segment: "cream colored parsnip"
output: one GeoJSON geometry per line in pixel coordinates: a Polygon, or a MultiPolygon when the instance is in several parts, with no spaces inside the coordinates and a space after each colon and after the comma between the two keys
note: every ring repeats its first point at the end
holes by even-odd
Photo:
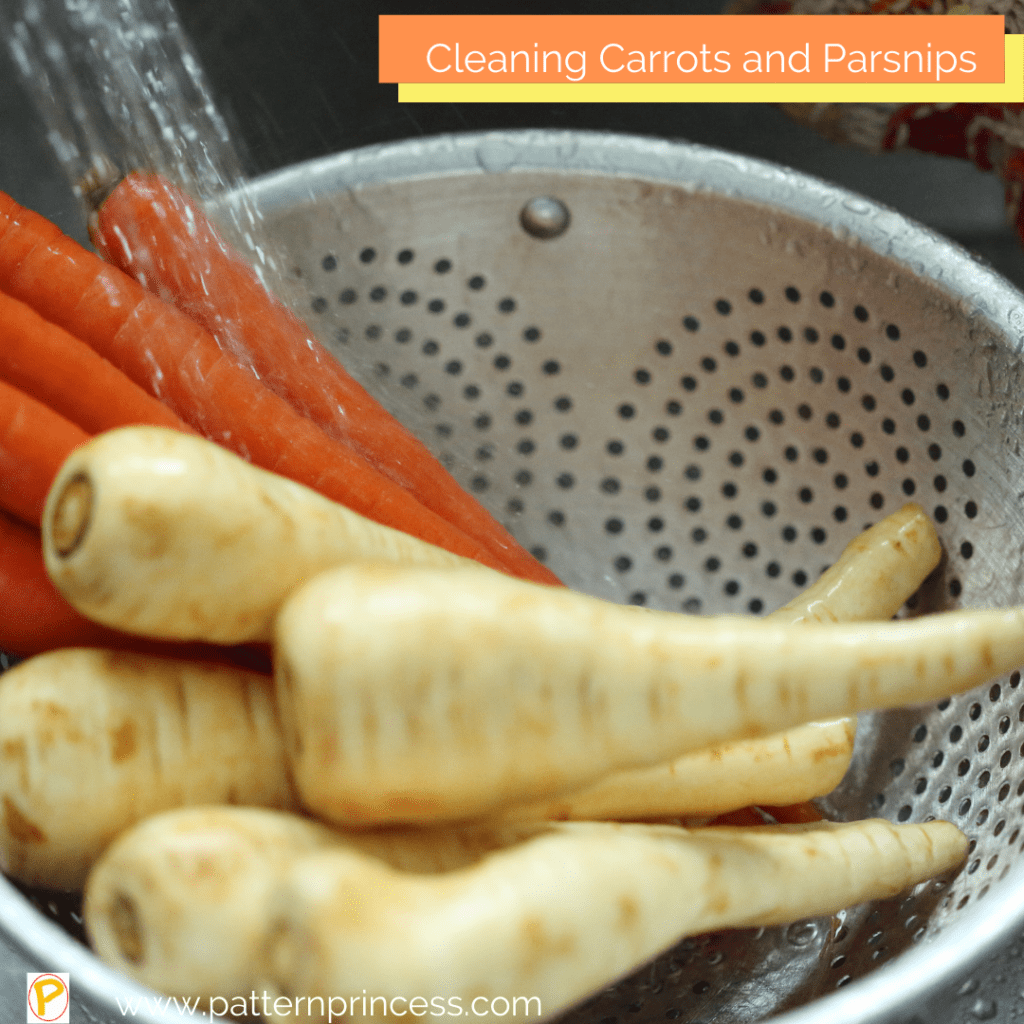
{"type": "Polygon", "coordinates": [[[183,808],[158,814],[130,828],[104,853],[89,875],[84,896],[84,921],[93,948],[104,963],[165,994],[202,998],[248,996],[256,981],[256,962],[268,929],[267,906],[273,886],[294,859],[317,849],[343,845],[400,870],[427,874],[464,868],[487,854],[535,833],[536,828],[476,825],[453,829],[391,829],[379,832],[341,832],[297,815],[262,808],[221,807],[183,808]]]}
{"type": "MultiPolygon", "coordinates": [[[[402,873],[350,850],[329,850],[295,860],[269,907],[266,975],[255,988],[297,997],[370,994],[396,1000],[438,993],[458,999],[467,1016],[475,997],[484,1021],[536,1020],[540,1009],[547,1017],[630,971],[686,936],[724,928],[780,924],[837,911],[854,903],[893,895],[962,862],[967,839],[947,822],[899,826],[876,820],[852,824],[685,831],[676,827],[573,822],[548,825],[534,836],[463,870],[432,877],[402,873]],[[541,1002],[510,1007],[499,1000],[533,996],[541,1002]],[[499,998],[494,1014],[486,1013],[491,998],[499,998]]],[[[350,1020],[381,1018],[381,1003],[365,1009],[359,999],[348,1007],[350,1020]]]]}
{"type": "Polygon", "coordinates": [[[771,616],[782,621],[801,622],[846,622],[884,620],[894,616],[940,562],[942,552],[941,543],[934,526],[924,509],[916,503],[908,503],[849,542],[838,560],[813,584],[771,616]]]}
{"type": "Polygon", "coordinates": [[[24,661],[0,677],[0,868],[21,882],[69,891],[80,889],[93,862],[119,833],[150,813],[186,804],[233,803],[283,807],[295,806],[273,702],[273,686],[267,677],[233,668],[124,653],[63,649],[24,661]]]}
{"type": "Polygon", "coordinates": [[[171,810],[146,819],[121,835],[95,864],[85,887],[83,916],[91,945],[102,961],[158,991],[190,998],[246,994],[265,927],[264,909],[273,880],[292,858],[338,841],[331,829],[298,815],[261,809],[223,806],[171,810]]]}
{"type": "MultiPolygon", "coordinates": [[[[852,758],[856,723],[854,717],[799,726],[774,736],[719,745],[689,754],[663,765],[610,774],[582,792],[510,809],[509,816],[569,819],[636,819],[666,817],[713,816],[749,805],[790,805],[828,794],[842,780],[852,758]]],[[[839,559],[810,587],[770,617],[781,622],[846,622],[884,620],[893,617],[939,563],[942,547],[930,518],[918,504],[908,504],[850,542],[839,559]]]]}
{"type": "Polygon", "coordinates": [[[155,427],[129,427],[104,433],[76,450],[64,464],[51,489],[43,516],[43,550],[49,576],[66,599],[88,618],[125,631],[149,637],[230,644],[270,640],[273,617],[283,598],[298,584],[329,567],[360,558],[441,566],[477,564],[367,519],[305,487],[254,466],[217,445],[197,437],[155,427]]]}
{"type": "Polygon", "coordinates": [[[688,754],[662,765],[614,772],[581,791],[509,808],[501,817],[508,820],[543,818],[561,820],[650,820],[662,818],[708,818],[751,805],[782,806],[803,802],[829,793],[839,784],[849,767],[855,740],[855,719],[847,718],[804,724],[767,737],[723,744],[688,754]]]}
{"type": "Polygon", "coordinates": [[[741,617],[698,618],[613,604],[556,588],[539,587],[490,573],[367,565],[330,571],[293,594],[279,616],[275,654],[278,703],[297,786],[306,807],[338,823],[462,818],[582,788],[612,771],[649,766],[710,746],[775,733],[798,724],[855,712],[930,700],[973,687],[1024,662],[1024,609],[956,612],[878,624],[791,624],[741,617]]]}
{"type": "Polygon", "coordinates": [[[606,982],[683,936],[722,927],[779,923],[891,894],[959,863],[967,843],[962,834],[945,823],[899,826],[873,821],[856,825],[687,831],[672,827],[536,823],[496,828],[476,823],[448,829],[391,829],[380,832],[338,832],[294,815],[252,808],[209,807],[164,812],[134,826],[109,848],[91,872],[85,892],[84,916],[91,943],[102,960],[157,991],[191,998],[248,997],[252,991],[314,995],[421,993],[415,986],[444,978],[448,995],[527,993],[541,995],[546,1012],[606,982]]]}

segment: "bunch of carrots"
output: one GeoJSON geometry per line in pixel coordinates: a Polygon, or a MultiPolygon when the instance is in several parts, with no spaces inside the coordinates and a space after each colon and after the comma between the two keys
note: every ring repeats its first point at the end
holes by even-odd
{"type": "Polygon", "coordinates": [[[200,207],[178,188],[158,176],[137,174],[123,179],[92,218],[91,229],[98,256],[63,234],[54,224],[0,192],[0,649],[22,656],[69,645],[140,646],[139,641],[88,621],[68,606],[45,576],[38,527],[47,490],[70,452],[95,434],[125,425],[156,425],[202,435],[258,465],[303,484],[369,518],[520,578],[552,585],[560,582],[459,486],[425,446],[383,409],[312,336],[304,323],[266,290],[251,266],[225,243],[200,207]]]}

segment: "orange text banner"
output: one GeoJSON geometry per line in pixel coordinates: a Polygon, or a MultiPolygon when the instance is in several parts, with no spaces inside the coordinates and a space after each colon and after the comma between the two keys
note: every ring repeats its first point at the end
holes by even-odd
{"type": "Polygon", "coordinates": [[[1004,20],[998,15],[925,16],[588,15],[380,15],[380,81],[387,83],[744,83],[849,83],[853,84],[958,83],[1004,82],[1004,20]]]}

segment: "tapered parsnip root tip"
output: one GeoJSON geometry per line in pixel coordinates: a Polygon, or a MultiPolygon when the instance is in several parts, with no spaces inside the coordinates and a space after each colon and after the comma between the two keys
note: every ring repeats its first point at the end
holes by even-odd
{"type": "Polygon", "coordinates": [[[91,525],[94,502],[94,487],[91,479],[86,472],[77,472],[61,482],[52,499],[47,517],[49,534],[54,552],[61,558],[70,557],[81,545],[91,525]]]}
{"type": "Polygon", "coordinates": [[[829,622],[880,620],[893,617],[909,598],[924,582],[941,560],[942,548],[936,529],[924,509],[916,503],[908,503],[850,541],[839,558],[814,584],[773,615],[790,621],[829,622]]]}
{"type": "Polygon", "coordinates": [[[750,806],[782,806],[796,804],[826,795],[840,783],[848,768],[854,747],[855,719],[842,719],[803,725],[769,737],[718,745],[709,749],[697,751],[662,765],[613,773],[585,789],[547,801],[511,807],[501,816],[506,820],[536,819],[648,821],[659,819],[715,816],[750,806]]]}

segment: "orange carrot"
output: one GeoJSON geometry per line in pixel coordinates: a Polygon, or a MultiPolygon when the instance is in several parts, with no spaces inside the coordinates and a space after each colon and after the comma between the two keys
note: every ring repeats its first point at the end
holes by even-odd
{"type": "Polygon", "coordinates": [[[45,571],[39,533],[0,512],[0,649],[12,654],[27,656],[63,646],[105,646],[112,635],[112,631],[87,620],[72,608],[54,588],[45,571]]]}
{"type": "Polygon", "coordinates": [[[131,425],[158,425],[191,432],[190,428],[165,405],[150,395],[110,363],[68,332],[44,319],[27,305],[0,291],[0,378],[90,433],[131,425]]]}
{"type": "Polygon", "coordinates": [[[424,505],[484,545],[516,574],[552,584],[559,580],[522,547],[477,501],[468,495],[421,442],[382,407],[312,335],[308,327],[265,288],[250,265],[222,239],[199,205],[173,184],[156,175],[131,174],[117,186],[92,219],[92,239],[102,256],[198,321],[244,364],[251,364],[267,386],[336,439],[350,444],[376,467],[415,496],[424,505]]]}
{"type": "Polygon", "coordinates": [[[266,388],[247,370],[219,349],[213,337],[191,319],[64,235],[54,235],[52,224],[0,193],[0,289],[31,306],[38,314],[77,336],[202,434],[259,465],[304,484],[363,515],[500,570],[510,570],[481,545],[428,509],[395,483],[378,472],[352,449],[334,440],[266,388]]]}
{"type": "Polygon", "coordinates": [[[720,815],[708,822],[708,826],[729,826],[733,827],[740,826],[747,827],[764,825],[768,821],[755,807],[746,807],[720,815]]]}
{"type": "Polygon", "coordinates": [[[0,379],[0,507],[31,525],[39,526],[48,490],[60,467],[74,448],[88,440],[86,431],[0,379]]]}
{"type": "Polygon", "coordinates": [[[99,625],[80,615],[55,589],[45,570],[39,531],[31,528],[0,511],[0,651],[24,657],[63,647],[102,647],[110,649],[127,649],[164,656],[227,663],[270,674],[270,657],[266,648],[259,646],[225,647],[196,643],[185,644],[150,641],[99,625]]]}
{"type": "Polygon", "coordinates": [[[811,801],[785,806],[769,806],[747,807],[721,815],[710,822],[711,825],[756,825],[769,823],[773,821],[779,824],[802,824],[823,821],[823,817],[811,801]]]}
{"type": "Polygon", "coordinates": [[[762,809],[780,824],[798,824],[818,822],[823,821],[823,817],[812,802],[804,802],[798,804],[783,806],[767,806],[762,809]]]}

